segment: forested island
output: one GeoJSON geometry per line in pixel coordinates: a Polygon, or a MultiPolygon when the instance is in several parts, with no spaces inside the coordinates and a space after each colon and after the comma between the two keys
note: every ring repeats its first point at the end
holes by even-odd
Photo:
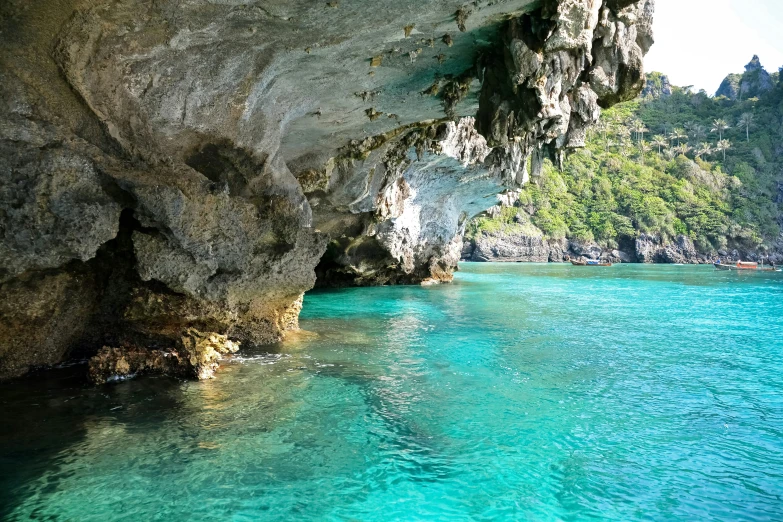
{"type": "Polygon", "coordinates": [[[691,263],[710,262],[717,256],[783,262],[783,242],[781,238],[781,173],[783,169],[783,146],[781,142],[781,116],[783,112],[783,89],[779,72],[768,73],[755,55],[742,74],[729,74],[713,98],[704,91],[695,92],[691,86],[672,86],[667,76],[658,72],[648,73],[646,87],[639,97],[604,111],[599,124],[589,132],[586,148],[570,152],[559,167],[546,160],[540,175],[523,188],[509,206],[497,206],[468,224],[463,259],[513,261],[560,261],[566,256],[603,256],[618,261],[691,263]]]}

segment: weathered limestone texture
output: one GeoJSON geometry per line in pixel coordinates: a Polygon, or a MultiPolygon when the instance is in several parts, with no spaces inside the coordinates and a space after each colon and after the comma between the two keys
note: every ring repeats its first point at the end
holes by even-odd
{"type": "Polygon", "coordinates": [[[104,346],[89,362],[89,378],[98,385],[113,380],[117,380],[132,377],[141,373],[155,373],[202,380],[213,378],[223,356],[235,353],[239,350],[239,343],[233,342],[223,335],[212,333],[202,333],[194,329],[188,329],[183,335],[177,348],[168,351],[142,348],[126,345],[116,348],[104,346]]]}
{"type": "Polygon", "coordinates": [[[431,283],[450,280],[460,256],[464,223],[537,174],[543,157],[557,158],[564,148],[582,145],[586,128],[597,120],[600,108],[635,96],[643,85],[642,57],[651,43],[652,0],[479,0],[475,2],[428,0],[313,2],[309,0],[162,1],[125,0],[5,0],[0,7],[0,285],[17,298],[0,309],[0,377],[23,374],[29,366],[54,364],[75,352],[94,355],[101,346],[131,346],[171,352],[191,328],[251,344],[275,342],[296,327],[302,294],[319,281],[323,284],[431,283]]]}

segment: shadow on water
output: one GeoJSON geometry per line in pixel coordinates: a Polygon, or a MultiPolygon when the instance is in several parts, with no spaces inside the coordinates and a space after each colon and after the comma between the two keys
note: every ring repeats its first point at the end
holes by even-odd
{"type": "Polygon", "coordinates": [[[404,460],[411,482],[436,482],[452,476],[453,470],[448,464],[444,463],[445,453],[439,450],[439,442],[434,434],[413,420],[414,415],[407,415],[397,407],[402,403],[406,404],[411,401],[410,392],[406,392],[404,397],[397,397],[394,389],[383,385],[382,375],[374,375],[362,371],[360,366],[343,365],[322,369],[317,372],[325,377],[337,378],[358,388],[366,404],[375,417],[381,421],[387,432],[381,435],[382,442],[390,449],[395,458],[404,460]]]}
{"type": "Polygon", "coordinates": [[[59,468],[67,457],[68,450],[82,443],[87,436],[88,426],[105,422],[124,421],[128,405],[155,398],[155,411],[143,420],[148,423],[157,423],[180,407],[176,391],[180,384],[176,381],[163,378],[150,378],[96,387],[86,381],[86,365],[75,365],[67,367],[40,371],[23,378],[0,384],[0,407],[3,417],[0,427],[0,520],[9,520],[16,506],[33,495],[44,496],[55,492],[58,487],[59,468]],[[38,478],[49,476],[47,483],[42,488],[38,478]]]}
{"type": "Polygon", "coordinates": [[[417,421],[418,416],[412,411],[418,402],[425,400],[422,390],[427,388],[426,375],[390,375],[389,369],[393,359],[404,357],[389,346],[379,345],[373,331],[378,329],[378,322],[370,319],[355,318],[347,319],[331,318],[328,332],[314,337],[305,336],[303,341],[279,344],[261,349],[244,351],[246,356],[264,357],[269,353],[281,354],[299,353],[308,355],[296,361],[299,368],[320,379],[335,379],[357,389],[371,414],[383,427],[378,434],[380,441],[397,460],[402,460],[411,480],[415,482],[433,482],[447,478],[452,475],[452,467],[444,462],[444,453],[438,449],[442,443],[434,434],[417,421]],[[324,354],[324,347],[336,348],[340,354],[335,358],[330,354],[324,354]],[[367,364],[371,361],[377,364],[367,364]]]}
{"type": "MultiPolygon", "coordinates": [[[[376,427],[375,439],[386,449],[385,464],[405,469],[412,482],[434,482],[450,477],[453,469],[440,450],[437,438],[418,422],[410,410],[421,398],[425,375],[390,375],[385,371],[390,353],[378,354],[382,347],[370,344],[371,338],[354,329],[354,336],[344,334],[350,330],[337,321],[332,332],[341,332],[306,339],[297,343],[243,350],[235,363],[228,362],[215,382],[187,383],[163,377],[147,376],[134,380],[95,387],[86,382],[84,364],[46,371],[0,385],[0,405],[4,418],[0,426],[0,520],[12,520],[20,506],[39,503],[44,505],[70,483],[72,488],[74,475],[84,472],[78,465],[81,453],[94,450],[96,434],[107,433],[107,438],[120,429],[129,446],[134,444],[134,432],[142,437],[165,426],[176,431],[168,433],[167,442],[187,451],[203,442],[202,437],[229,429],[226,423],[240,421],[238,410],[248,417],[245,430],[270,432],[278,420],[276,415],[258,415],[253,408],[284,408],[283,403],[267,402],[262,396],[280,392],[281,380],[269,387],[266,379],[293,369],[315,379],[334,379],[356,389],[376,427]],[[336,345],[346,352],[334,355],[336,345]],[[236,387],[250,387],[240,394],[236,387]]],[[[301,451],[312,441],[296,436],[292,440],[301,451]]],[[[117,455],[118,463],[123,462],[129,455],[117,455]]],[[[37,514],[45,518],[51,511],[42,511],[37,514]]],[[[168,466],[182,464],[175,458],[168,466]]],[[[34,518],[37,510],[25,512],[34,518]]],[[[372,321],[367,321],[367,330],[372,329],[372,321]]],[[[117,448],[116,441],[105,448],[117,448]]],[[[305,451],[319,451],[317,447],[305,451]]]]}

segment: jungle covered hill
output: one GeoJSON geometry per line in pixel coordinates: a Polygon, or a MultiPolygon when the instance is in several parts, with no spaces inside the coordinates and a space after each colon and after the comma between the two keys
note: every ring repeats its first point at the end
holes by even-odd
{"type": "Polygon", "coordinates": [[[464,257],[479,260],[559,260],[560,255],[603,255],[619,259],[654,262],[705,262],[717,255],[748,258],[768,257],[783,262],[783,242],[781,238],[783,187],[783,87],[779,73],[769,74],[755,56],[743,74],[728,75],[715,96],[687,87],[672,86],[663,73],[649,73],[646,87],[638,98],[604,111],[601,120],[589,136],[586,147],[569,153],[559,168],[547,160],[540,176],[532,179],[511,207],[496,207],[467,224],[464,257]],[[535,249],[536,259],[525,259],[525,249],[502,244],[509,240],[535,249]]]}

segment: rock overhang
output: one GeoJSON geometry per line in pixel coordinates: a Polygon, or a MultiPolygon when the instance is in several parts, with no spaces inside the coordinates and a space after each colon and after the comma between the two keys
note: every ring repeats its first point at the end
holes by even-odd
{"type": "MultiPolygon", "coordinates": [[[[651,42],[652,0],[434,1],[188,1],[40,2],[38,15],[22,0],[8,0],[3,33],[17,36],[3,43],[2,151],[12,172],[38,179],[34,196],[21,210],[68,214],[57,226],[3,219],[5,235],[30,237],[35,247],[19,257],[18,245],[2,255],[15,270],[1,281],[16,288],[34,308],[36,285],[18,285],[15,276],[35,279],[43,268],[71,281],[93,265],[66,269],[67,262],[88,262],[111,243],[126,245],[105,259],[127,258],[123,271],[100,269],[98,287],[121,272],[128,281],[95,292],[82,327],[111,315],[159,341],[193,327],[262,343],[277,339],[295,323],[300,295],[315,283],[315,267],[330,242],[331,269],[318,271],[323,278],[339,272],[345,283],[375,284],[449,280],[458,260],[461,230],[468,216],[494,204],[497,191],[511,190],[535,176],[544,157],[555,159],[563,147],[578,146],[599,108],[635,95],[642,82],[641,58],[651,42]],[[56,199],[46,188],[57,174],[40,159],[55,156],[48,164],[71,165],[56,199]],[[134,216],[116,231],[119,212],[134,216]],[[24,27],[38,29],[33,42],[24,27]]],[[[30,362],[46,364],[68,352],[59,344],[50,355],[30,362]]],[[[0,208],[19,206],[12,189],[3,193],[0,208]]],[[[25,335],[18,321],[4,324],[7,337],[25,335]]],[[[79,331],[75,320],[60,344],[73,342],[79,331]]]]}

